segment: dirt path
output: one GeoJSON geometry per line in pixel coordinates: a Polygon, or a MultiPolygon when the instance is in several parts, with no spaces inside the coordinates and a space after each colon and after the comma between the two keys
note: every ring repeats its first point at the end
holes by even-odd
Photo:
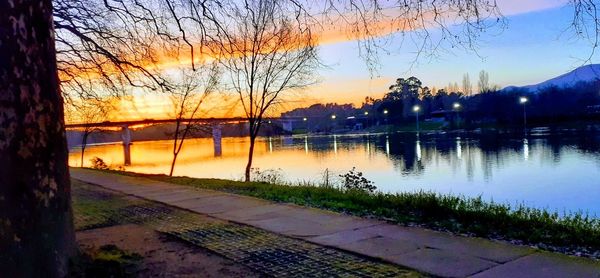
{"type": "Polygon", "coordinates": [[[112,244],[123,250],[140,254],[144,258],[136,275],[140,277],[260,277],[260,275],[249,268],[193,245],[185,243],[154,231],[146,227],[132,224],[121,225],[94,229],[77,232],[77,242],[82,249],[87,250],[105,245],[112,244]]]}

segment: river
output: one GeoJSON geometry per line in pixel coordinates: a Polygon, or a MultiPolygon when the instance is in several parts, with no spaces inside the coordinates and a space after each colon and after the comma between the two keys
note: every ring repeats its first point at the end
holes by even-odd
{"type": "MultiPolygon", "coordinates": [[[[490,134],[424,134],[397,133],[389,134],[309,136],[295,136],[260,138],[255,149],[254,167],[264,170],[277,170],[285,180],[320,182],[326,169],[333,178],[355,167],[382,192],[397,192],[423,190],[475,197],[481,196],[486,200],[544,208],[559,212],[580,211],[600,216],[600,133],[567,133],[557,134],[541,133],[527,136],[490,134]]],[[[248,138],[223,138],[221,153],[215,152],[211,138],[187,139],[176,164],[174,175],[209,178],[241,179],[245,165],[249,142],[248,138]]],[[[131,165],[124,167],[129,171],[148,173],[168,173],[172,156],[172,141],[133,142],[131,149],[131,165]]],[[[123,150],[120,144],[88,146],[85,153],[84,166],[90,166],[90,158],[99,157],[112,167],[123,166],[123,150]]],[[[80,148],[74,148],[70,150],[69,162],[71,166],[80,166],[80,148]]]]}

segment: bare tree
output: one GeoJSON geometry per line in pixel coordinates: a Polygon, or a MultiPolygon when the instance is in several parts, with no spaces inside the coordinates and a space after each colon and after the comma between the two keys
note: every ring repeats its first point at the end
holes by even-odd
{"type": "Polygon", "coordinates": [[[466,73],[463,75],[462,84],[462,92],[467,96],[471,96],[472,92],[472,84],[470,80],[470,77],[468,73],[466,73]]]}
{"type": "Polygon", "coordinates": [[[591,51],[587,57],[582,61],[585,63],[589,63],[595,55],[600,42],[600,4],[593,0],[569,0],[568,4],[573,10],[573,17],[569,28],[577,39],[586,39],[589,43],[591,51]]]}
{"type": "Polygon", "coordinates": [[[56,65],[56,54],[52,21],[52,4],[50,0],[18,0],[14,1],[0,1],[0,170],[0,275],[7,277],[63,277],[67,276],[68,258],[75,252],[75,239],[72,216],[69,174],[67,164],[68,157],[64,123],[63,100],[60,93],[56,65]]]}
{"type": "Polygon", "coordinates": [[[198,124],[195,120],[201,113],[201,106],[206,100],[217,88],[219,81],[219,71],[216,64],[204,65],[194,70],[181,69],[176,76],[173,76],[173,85],[164,89],[171,99],[175,115],[175,130],[173,133],[173,157],[169,174],[172,177],[178,155],[181,150],[185,140],[193,131],[197,130],[198,124]]]}
{"type": "Polygon", "coordinates": [[[491,88],[489,82],[489,75],[485,70],[481,70],[479,74],[478,87],[480,93],[484,93],[490,91],[491,88]]]}
{"type": "Polygon", "coordinates": [[[85,150],[87,146],[89,137],[94,133],[102,132],[101,128],[88,125],[90,124],[102,122],[106,120],[109,114],[112,109],[112,105],[107,100],[99,99],[91,99],[87,100],[79,100],[75,102],[71,102],[66,105],[66,118],[72,123],[84,124],[84,126],[78,130],[81,134],[81,139],[80,143],[81,147],[80,167],[83,167],[84,161],[85,150]]]}
{"type": "Polygon", "coordinates": [[[281,102],[284,96],[295,90],[301,89],[313,83],[312,77],[318,62],[315,39],[309,25],[304,21],[302,16],[297,14],[290,14],[290,10],[295,8],[283,1],[271,0],[251,0],[240,4],[232,3],[229,7],[230,11],[228,15],[232,21],[230,26],[221,30],[222,39],[217,42],[220,56],[219,60],[225,68],[230,77],[229,82],[233,90],[239,97],[240,103],[249,122],[250,145],[247,165],[245,171],[245,180],[250,182],[250,173],[252,165],[255,141],[264,119],[276,104],[281,102]]]}

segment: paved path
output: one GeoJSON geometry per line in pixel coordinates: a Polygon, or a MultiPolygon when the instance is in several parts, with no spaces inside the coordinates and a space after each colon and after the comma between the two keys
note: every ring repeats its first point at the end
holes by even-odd
{"type": "Polygon", "coordinates": [[[217,218],[260,228],[264,230],[296,238],[321,245],[333,247],[376,258],[437,276],[450,277],[585,277],[600,278],[600,262],[540,251],[530,248],[495,242],[489,240],[456,236],[420,228],[405,227],[316,209],[287,204],[279,204],[259,199],[216,191],[199,189],[136,177],[131,177],[91,170],[71,168],[71,174],[73,178],[117,191],[217,218]]]}
{"type": "MultiPolygon", "coordinates": [[[[352,277],[377,278],[381,277],[416,278],[426,276],[415,271],[393,264],[350,253],[345,251],[266,231],[258,228],[219,219],[167,205],[114,191],[73,179],[73,202],[75,226],[78,232],[89,231],[96,236],[101,236],[103,228],[127,227],[129,223],[148,228],[227,258],[235,265],[243,265],[253,270],[262,277],[305,277],[309,278],[334,277],[352,277]]],[[[140,242],[142,235],[136,236],[141,231],[133,229],[120,231],[140,242]]],[[[178,256],[184,262],[174,268],[181,267],[183,272],[190,271],[184,268],[192,262],[183,256],[178,256]]],[[[144,258],[143,264],[152,262],[154,254],[144,258]]],[[[234,273],[221,273],[220,277],[236,276],[234,273]]],[[[201,273],[194,273],[185,277],[201,277],[201,273]]],[[[178,250],[181,255],[190,251],[178,250]]],[[[128,243],[117,241],[118,245],[128,243]]]]}

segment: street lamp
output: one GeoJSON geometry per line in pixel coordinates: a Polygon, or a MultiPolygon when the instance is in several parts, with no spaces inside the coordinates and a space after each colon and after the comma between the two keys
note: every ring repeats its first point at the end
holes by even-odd
{"type": "Polygon", "coordinates": [[[415,112],[416,116],[416,124],[417,132],[421,131],[420,130],[419,125],[419,116],[420,106],[418,105],[414,105],[413,108],[413,112],[415,112]]]}
{"type": "Polygon", "coordinates": [[[524,96],[522,96],[519,98],[519,102],[522,106],[523,104],[523,117],[524,129],[526,132],[527,124],[526,106],[526,105],[528,101],[528,98],[524,96]]]}
{"type": "Polygon", "coordinates": [[[456,120],[456,125],[458,128],[459,120],[459,111],[462,107],[462,105],[458,102],[454,102],[453,105],[453,110],[455,111],[456,117],[455,116],[456,120]]]}
{"type": "Polygon", "coordinates": [[[383,109],[383,114],[385,122],[386,126],[387,124],[387,116],[388,112],[387,109],[383,109]]]}
{"type": "Polygon", "coordinates": [[[336,120],[334,119],[336,119],[336,115],[332,115],[331,118],[332,119],[336,120]]]}
{"type": "Polygon", "coordinates": [[[307,121],[307,118],[305,117],[304,116],[303,121],[307,121]]]}
{"type": "Polygon", "coordinates": [[[364,114],[366,116],[370,113],[367,111],[365,111],[364,114]]]}

